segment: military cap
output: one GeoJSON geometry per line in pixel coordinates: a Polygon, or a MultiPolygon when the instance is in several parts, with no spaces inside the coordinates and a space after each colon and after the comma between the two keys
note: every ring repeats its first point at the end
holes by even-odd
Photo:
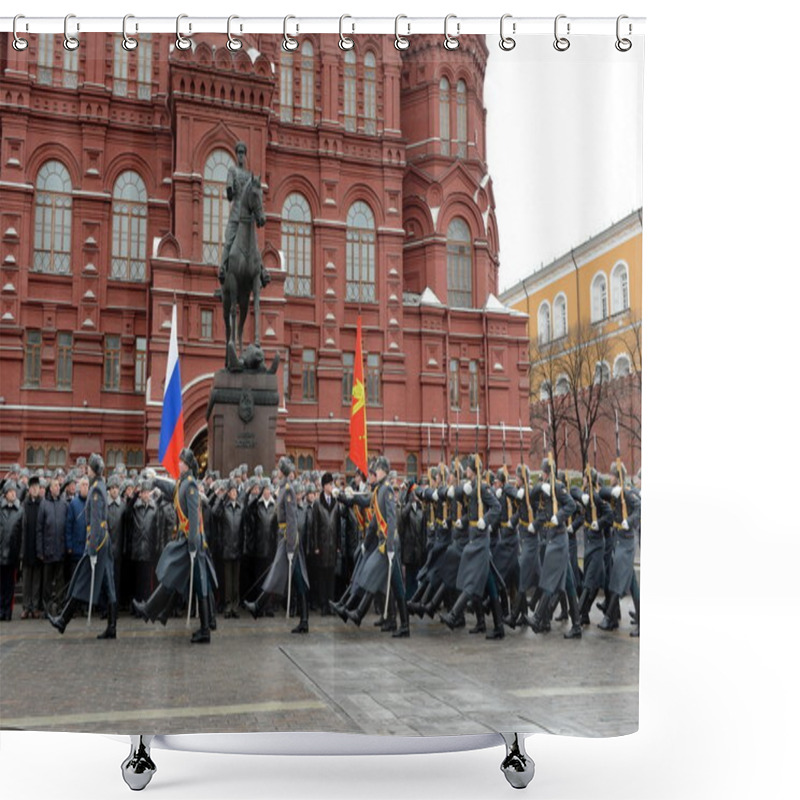
{"type": "Polygon", "coordinates": [[[139,486],[141,491],[152,491],[154,486],[152,479],[141,479],[139,482],[139,486]]]}
{"type": "Polygon", "coordinates": [[[464,469],[469,469],[476,473],[476,469],[477,465],[476,460],[474,454],[470,454],[465,457],[462,463],[464,469]]]}
{"type": "Polygon", "coordinates": [[[376,457],[373,463],[372,467],[372,471],[376,473],[379,468],[383,471],[388,474],[390,471],[390,464],[388,460],[385,456],[381,455],[376,457]]]}
{"type": "Polygon", "coordinates": [[[243,463],[239,465],[239,470],[244,473],[245,473],[249,472],[249,468],[247,463],[243,463]]]}
{"type": "Polygon", "coordinates": [[[614,475],[620,482],[625,479],[626,473],[626,469],[623,463],[620,460],[620,469],[618,470],[616,461],[612,461],[609,471],[613,477],[614,475]]]}
{"type": "Polygon", "coordinates": [[[329,472],[325,472],[322,476],[320,480],[321,486],[325,487],[324,486],[333,482],[334,479],[332,474],[329,472]]]}
{"type": "Polygon", "coordinates": [[[542,461],[541,467],[540,469],[543,474],[549,475],[551,470],[550,461],[545,457],[542,461]]]}
{"type": "Polygon", "coordinates": [[[121,483],[119,476],[113,473],[109,478],[107,482],[107,486],[109,489],[115,487],[120,487],[121,483]]]}
{"type": "Polygon", "coordinates": [[[254,469],[254,470],[253,474],[258,477],[262,477],[264,473],[264,470],[262,465],[257,465],[254,469]]]}
{"type": "Polygon", "coordinates": [[[77,477],[74,472],[70,471],[66,476],[63,482],[63,486],[65,487],[71,483],[75,483],[77,481],[77,477]]]}
{"type": "Polygon", "coordinates": [[[26,468],[22,468],[20,471],[20,477],[29,477],[30,475],[30,470],[26,468]]]}
{"type": "Polygon", "coordinates": [[[66,476],[66,473],[64,469],[60,467],[58,467],[53,475],[53,477],[59,478],[60,479],[66,476]]]}
{"type": "Polygon", "coordinates": [[[120,484],[120,488],[121,492],[124,492],[135,485],[133,481],[129,478],[124,478],[120,484]]]}
{"type": "Polygon", "coordinates": [[[84,456],[79,456],[76,460],[76,465],[79,466],[86,466],[87,464],[87,458],[84,456]]]}
{"type": "Polygon", "coordinates": [[[287,476],[291,473],[295,471],[295,466],[291,458],[287,456],[283,456],[279,461],[278,466],[279,471],[285,476],[287,476]]]}
{"type": "Polygon", "coordinates": [[[19,463],[16,463],[12,464],[9,471],[12,473],[19,473],[20,469],[20,465],[19,463]]]}
{"type": "Polygon", "coordinates": [[[198,476],[199,466],[193,452],[190,448],[184,448],[180,451],[179,460],[184,462],[195,478],[198,476]]]}
{"type": "Polygon", "coordinates": [[[8,480],[3,487],[3,495],[7,494],[11,491],[18,492],[18,486],[16,482],[12,480],[8,480]]]}
{"type": "Polygon", "coordinates": [[[88,463],[89,468],[94,472],[96,476],[103,476],[105,469],[105,465],[104,461],[100,455],[96,453],[92,453],[89,458],[88,463]]]}
{"type": "Polygon", "coordinates": [[[138,470],[134,468],[132,468],[128,470],[128,477],[134,480],[138,478],[139,474],[138,470]]]}
{"type": "Polygon", "coordinates": [[[317,489],[315,484],[313,483],[307,483],[305,486],[305,493],[307,494],[311,493],[315,494],[317,493],[317,489]]]}

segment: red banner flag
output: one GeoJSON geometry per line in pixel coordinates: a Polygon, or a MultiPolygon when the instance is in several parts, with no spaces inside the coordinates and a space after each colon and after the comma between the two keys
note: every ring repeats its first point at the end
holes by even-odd
{"type": "Polygon", "coordinates": [[[367,433],[366,410],[366,398],[363,368],[361,317],[358,315],[355,359],[352,392],[349,458],[366,476],[368,470],[367,461],[367,433]]]}

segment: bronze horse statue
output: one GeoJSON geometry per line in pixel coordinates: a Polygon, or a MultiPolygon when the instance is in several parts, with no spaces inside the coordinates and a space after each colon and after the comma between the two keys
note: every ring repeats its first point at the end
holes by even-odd
{"type": "Polygon", "coordinates": [[[240,201],[238,227],[228,255],[228,267],[222,289],[223,312],[226,331],[226,365],[229,370],[238,371],[242,370],[242,336],[252,293],[254,300],[254,345],[260,349],[260,293],[262,286],[262,263],[257,241],[255,227],[263,227],[266,221],[263,205],[262,190],[260,176],[252,175],[243,187],[240,201]]]}

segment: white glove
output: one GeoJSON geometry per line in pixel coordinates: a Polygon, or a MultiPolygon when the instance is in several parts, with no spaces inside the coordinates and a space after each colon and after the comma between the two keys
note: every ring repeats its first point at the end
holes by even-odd
{"type": "Polygon", "coordinates": [[[155,469],[151,468],[146,468],[144,472],[146,480],[147,479],[151,479],[156,478],[156,473],[155,469]]]}
{"type": "Polygon", "coordinates": [[[582,502],[584,506],[588,505],[590,501],[590,498],[588,494],[584,493],[581,497],[582,502]]]}
{"type": "Polygon", "coordinates": [[[93,569],[96,567],[98,557],[96,556],[98,555],[92,555],[89,557],[90,563],[93,569]]]}
{"type": "Polygon", "coordinates": [[[630,530],[629,529],[629,525],[627,519],[624,519],[621,525],[621,528],[626,531],[630,530]]]}
{"type": "Polygon", "coordinates": [[[516,494],[517,499],[520,501],[524,499],[524,488],[519,488],[516,494]]]}
{"type": "Polygon", "coordinates": [[[463,487],[463,491],[465,495],[470,496],[472,495],[473,489],[471,481],[466,481],[463,487]]]}
{"type": "Polygon", "coordinates": [[[527,528],[528,532],[532,534],[535,533],[535,528],[533,523],[530,523],[527,528]]]}
{"type": "Polygon", "coordinates": [[[348,486],[345,489],[345,496],[348,500],[353,498],[354,494],[352,487],[348,486]]]}
{"type": "Polygon", "coordinates": [[[597,521],[596,520],[592,522],[590,526],[592,531],[598,531],[599,529],[599,525],[597,521]]]}
{"type": "Polygon", "coordinates": [[[460,530],[462,527],[462,522],[461,518],[457,518],[455,521],[455,527],[460,530]]]}
{"type": "Polygon", "coordinates": [[[455,495],[455,489],[452,485],[448,487],[447,492],[447,496],[449,499],[453,499],[455,495]]]}
{"type": "Polygon", "coordinates": [[[573,527],[571,524],[567,527],[567,532],[568,534],[572,534],[574,532],[573,527]]]}
{"type": "Polygon", "coordinates": [[[438,502],[439,498],[438,489],[434,489],[432,495],[432,501],[434,502],[438,502]]]}
{"type": "Polygon", "coordinates": [[[363,541],[360,546],[362,556],[365,555],[365,545],[363,541]]]}
{"type": "Polygon", "coordinates": [[[549,497],[551,493],[551,487],[549,482],[543,482],[541,486],[543,492],[549,497]]]}
{"type": "Polygon", "coordinates": [[[612,490],[612,496],[616,499],[617,499],[621,496],[622,490],[620,486],[615,486],[612,490]]]}
{"type": "Polygon", "coordinates": [[[483,530],[487,527],[486,526],[484,518],[480,518],[477,523],[477,527],[479,530],[483,530]]]}
{"type": "Polygon", "coordinates": [[[332,498],[337,499],[340,493],[340,489],[338,487],[334,487],[332,490],[332,498]]]}
{"type": "Polygon", "coordinates": [[[558,517],[555,515],[553,515],[550,521],[552,525],[558,526],[559,522],[558,521],[558,517]]]}
{"type": "Polygon", "coordinates": [[[502,499],[503,495],[503,489],[498,487],[495,491],[496,496],[498,499],[502,499]]]}

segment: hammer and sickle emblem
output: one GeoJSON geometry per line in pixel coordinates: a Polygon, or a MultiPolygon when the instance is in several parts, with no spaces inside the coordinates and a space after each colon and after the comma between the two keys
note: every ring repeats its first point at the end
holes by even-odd
{"type": "Polygon", "coordinates": [[[363,382],[359,381],[356,381],[353,386],[352,392],[352,396],[355,402],[352,408],[352,413],[358,413],[365,404],[365,391],[363,382]]]}

